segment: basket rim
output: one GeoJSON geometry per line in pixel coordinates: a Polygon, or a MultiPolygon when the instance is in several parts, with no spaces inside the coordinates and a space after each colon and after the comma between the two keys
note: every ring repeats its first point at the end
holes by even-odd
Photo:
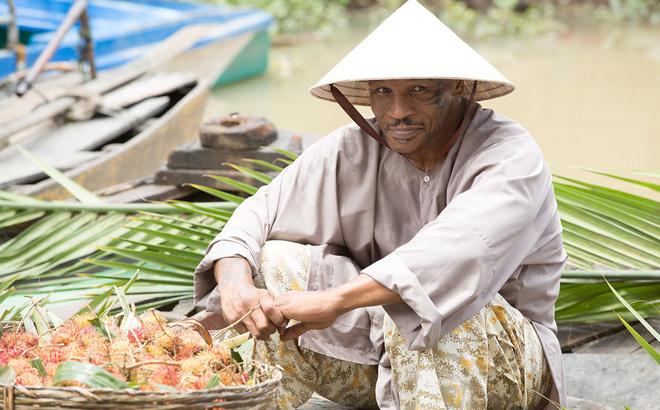
{"type": "Polygon", "coordinates": [[[116,393],[125,393],[132,396],[140,396],[163,397],[183,395],[203,395],[218,392],[222,392],[233,391],[240,392],[252,389],[257,389],[279,383],[283,376],[282,372],[280,368],[263,362],[259,362],[260,365],[269,367],[274,376],[262,382],[251,385],[231,386],[220,385],[210,389],[188,390],[164,391],[144,391],[136,389],[89,388],[85,387],[36,386],[29,386],[17,384],[8,384],[0,383],[0,388],[4,389],[18,387],[29,390],[34,392],[55,390],[63,392],[67,392],[76,393],[82,391],[93,393],[105,393],[109,392],[116,393]]]}

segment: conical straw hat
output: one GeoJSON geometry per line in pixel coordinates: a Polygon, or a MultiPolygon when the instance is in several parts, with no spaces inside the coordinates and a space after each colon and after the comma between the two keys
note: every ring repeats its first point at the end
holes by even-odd
{"type": "MultiPolygon", "coordinates": [[[[430,12],[415,0],[410,0],[399,8],[348,54],[315,85],[309,90],[312,95],[325,100],[335,101],[330,91],[330,85],[334,84],[347,98],[351,103],[359,105],[370,105],[368,80],[409,79],[455,79],[473,81],[479,81],[475,100],[486,100],[507,94],[515,89],[513,84],[430,12]]],[[[466,90],[471,90],[471,84],[467,84],[466,90]]]]}

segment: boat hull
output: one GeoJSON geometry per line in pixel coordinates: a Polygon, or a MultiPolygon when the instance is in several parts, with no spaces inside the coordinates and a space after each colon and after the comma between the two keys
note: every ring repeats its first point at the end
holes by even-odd
{"type": "MultiPolygon", "coordinates": [[[[152,46],[182,28],[200,24],[216,26],[205,37],[190,48],[191,55],[204,48],[217,48],[218,44],[231,41],[236,37],[250,34],[259,41],[247,43],[248,47],[240,53],[241,59],[234,64],[232,74],[221,79],[224,72],[216,72],[210,84],[224,84],[263,73],[268,58],[269,44],[267,30],[273,19],[269,14],[257,9],[235,8],[225,6],[154,0],[114,0],[91,0],[89,8],[96,66],[100,70],[114,68],[140,57],[152,46]]],[[[39,54],[45,47],[72,1],[66,0],[51,2],[40,0],[16,0],[17,20],[23,41],[27,43],[25,50],[26,58],[25,62],[28,67],[35,62],[39,54]]],[[[50,61],[78,61],[79,42],[77,30],[72,28],[50,61]]],[[[0,78],[9,75],[16,69],[16,53],[8,50],[0,50],[0,78]]],[[[212,59],[196,60],[194,72],[206,72],[205,64],[215,64],[212,59]]],[[[0,2],[0,15],[6,13],[6,6],[0,2]]],[[[6,30],[0,24],[0,39],[6,30]]]]}
{"type": "MultiPolygon", "coordinates": [[[[193,89],[162,116],[151,123],[142,131],[131,139],[93,160],[64,173],[70,178],[90,191],[94,191],[112,185],[153,174],[166,160],[170,152],[178,146],[196,139],[205,103],[209,93],[209,84],[205,81],[200,81],[193,89]]],[[[50,178],[33,185],[22,185],[17,191],[23,194],[30,195],[43,199],[55,200],[68,198],[72,196],[56,182],[50,178]]]]}

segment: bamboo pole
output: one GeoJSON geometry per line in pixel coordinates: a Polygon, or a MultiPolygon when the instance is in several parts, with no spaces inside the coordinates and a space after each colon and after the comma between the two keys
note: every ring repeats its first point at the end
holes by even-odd
{"type": "Polygon", "coordinates": [[[14,0],[7,0],[9,11],[9,17],[7,21],[7,48],[14,50],[17,53],[16,58],[17,64],[19,61],[18,51],[17,47],[19,46],[19,32],[17,23],[16,18],[16,11],[15,7],[14,0]]]}
{"type": "Polygon", "coordinates": [[[80,28],[79,33],[81,40],[80,61],[88,64],[89,73],[92,79],[96,79],[97,77],[94,54],[94,48],[92,38],[91,27],[89,23],[89,17],[86,7],[80,16],[80,28]]]}
{"type": "Polygon", "coordinates": [[[46,47],[40,54],[37,60],[31,68],[25,78],[20,81],[16,87],[15,92],[18,96],[24,95],[31,87],[34,82],[42,71],[44,66],[52,57],[52,56],[59,47],[62,40],[69,30],[87,8],[87,0],[76,0],[66,15],[64,20],[48,43],[46,47]]]}

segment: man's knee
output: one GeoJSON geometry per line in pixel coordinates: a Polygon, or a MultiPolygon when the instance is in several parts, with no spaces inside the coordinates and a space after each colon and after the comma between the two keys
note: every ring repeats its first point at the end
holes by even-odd
{"type": "Polygon", "coordinates": [[[277,295],[292,290],[304,290],[306,285],[310,264],[310,253],[309,246],[295,242],[279,240],[266,241],[262,249],[259,269],[255,277],[255,285],[261,287],[265,288],[277,295]]]}

